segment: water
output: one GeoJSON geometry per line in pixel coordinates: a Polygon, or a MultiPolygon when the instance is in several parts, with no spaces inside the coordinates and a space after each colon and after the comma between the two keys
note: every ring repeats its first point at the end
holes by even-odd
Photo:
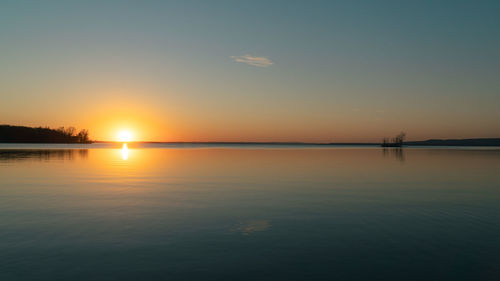
{"type": "Polygon", "coordinates": [[[109,144],[89,145],[0,145],[0,280],[500,280],[500,150],[496,148],[483,149],[463,148],[407,148],[400,150],[363,147],[252,145],[129,145],[127,149],[109,144]]]}

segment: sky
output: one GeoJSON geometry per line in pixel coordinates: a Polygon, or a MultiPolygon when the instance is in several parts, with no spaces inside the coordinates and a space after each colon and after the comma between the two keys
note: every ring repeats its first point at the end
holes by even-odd
{"type": "Polygon", "coordinates": [[[135,140],[156,141],[291,141],[314,142],[372,142],[405,131],[409,139],[500,137],[500,1],[258,1],[44,1],[2,0],[0,4],[0,124],[59,127],[66,126],[89,129],[91,139],[114,140],[121,130],[131,130],[135,140]]]}

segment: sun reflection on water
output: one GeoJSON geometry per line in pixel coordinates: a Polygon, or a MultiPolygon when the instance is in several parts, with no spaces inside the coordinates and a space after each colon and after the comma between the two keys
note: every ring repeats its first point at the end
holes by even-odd
{"type": "Polygon", "coordinates": [[[124,143],[121,150],[121,155],[123,160],[127,160],[129,155],[129,152],[128,147],[126,143],[124,143]]]}

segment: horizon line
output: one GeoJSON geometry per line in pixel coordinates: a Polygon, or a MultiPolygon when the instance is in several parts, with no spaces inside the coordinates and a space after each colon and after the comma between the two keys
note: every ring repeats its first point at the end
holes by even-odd
{"type": "MultiPolygon", "coordinates": [[[[334,145],[332,144],[341,145],[379,145],[383,142],[313,142],[291,141],[130,141],[126,142],[120,141],[92,140],[93,143],[145,143],[172,144],[283,144],[306,145],[334,145]]],[[[427,141],[463,141],[486,140],[495,140],[500,141],[500,137],[481,137],[479,138],[448,138],[446,139],[432,138],[421,140],[412,140],[404,141],[404,143],[429,142],[427,141]]]]}

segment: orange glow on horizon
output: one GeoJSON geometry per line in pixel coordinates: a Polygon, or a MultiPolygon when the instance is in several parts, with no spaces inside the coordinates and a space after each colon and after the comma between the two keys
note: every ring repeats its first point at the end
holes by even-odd
{"type": "Polygon", "coordinates": [[[93,108],[89,114],[90,118],[82,120],[80,126],[84,128],[88,128],[92,139],[100,141],[127,142],[149,141],[156,140],[164,140],[166,133],[171,131],[169,122],[164,121],[172,118],[167,115],[161,115],[156,111],[152,105],[142,103],[138,101],[130,101],[122,100],[118,102],[103,100],[99,106],[93,108]]]}

